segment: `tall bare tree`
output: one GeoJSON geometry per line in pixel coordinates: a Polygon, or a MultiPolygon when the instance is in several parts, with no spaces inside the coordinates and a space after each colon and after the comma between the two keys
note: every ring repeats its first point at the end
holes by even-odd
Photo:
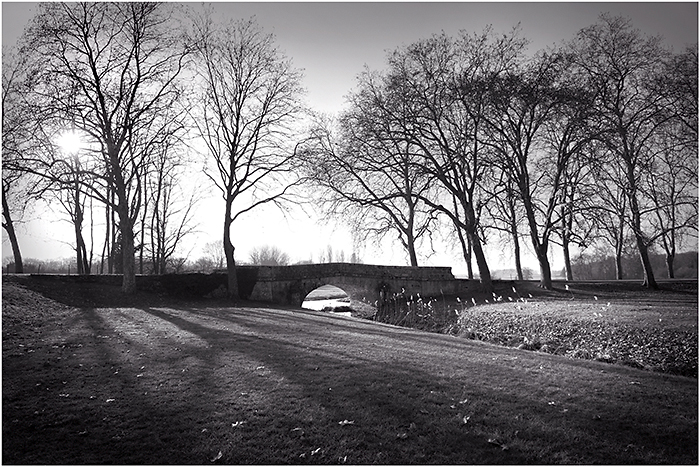
{"type": "Polygon", "coordinates": [[[3,47],[2,56],[2,226],[8,236],[14,258],[15,272],[23,274],[23,262],[16,230],[17,223],[21,220],[31,198],[28,194],[33,184],[28,166],[33,142],[31,136],[35,128],[26,98],[32,87],[31,74],[31,66],[21,54],[14,53],[11,49],[3,47]]]}
{"type": "Polygon", "coordinates": [[[625,278],[625,272],[623,268],[623,256],[628,255],[631,239],[628,224],[629,215],[628,210],[628,201],[625,192],[624,175],[620,166],[613,164],[614,158],[600,142],[593,144],[589,147],[585,158],[591,166],[590,183],[596,187],[591,199],[588,217],[592,222],[594,241],[600,241],[613,249],[615,261],[615,277],[619,280],[625,278]]]}
{"type": "MultiPolygon", "coordinates": [[[[698,227],[698,181],[697,172],[698,158],[697,151],[671,134],[661,134],[656,139],[656,151],[649,165],[645,169],[645,182],[641,189],[651,202],[649,208],[653,213],[650,230],[654,236],[653,240],[658,239],[665,253],[668,278],[674,278],[674,259],[688,233],[697,235],[698,227]]],[[[677,129],[671,125],[667,125],[669,132],[677,129]]]]}
{"type": "Polygon", "coordinates": [[[223,229],[223,244],[226,256],[228,276],[228,295],[238,299],[238,286],[231,229],[235,220],[256,208],[271,203],[280,207],[289,200],[291,191],[299,182],[299,177],[291,169],[295,156],[295,148],[290,145],[295,120],[302,110],[299,99],[302,93],[300,73],[275,45],[273,35],[264,33],[254,20],[240,20],[221,25],[214,24],[210,14],[195,20],[194,34],[197,54],[197,73],[202,89],[198,107],[193,113],[193,121],[206,146],[213,168],[206,171],[207,175],[219,189],[225,202],[223,229]]]}
{"type": "Polygon", "coordinates": [[[480,280],[486,289],[492,288],[491,276],[484,251],[480,217],[487,195],[482,184],[490,167],[487,148],[482,144],[485,83],[516,63],[525,45],[515,29],[511,34],[497,36],[489,28],[481,34],[473,35],[462,33],[457,40],[443,34],[433,36],[397,50],[389,56],[389,68],[380,84],[402,104],[389,106],[385,101],[377,100],[377,105],[384,105],[384,111],[395,127],[396,137],[409,141],[420,158],[417,164],[444,194],[437,197],[420,194],[419,198],[430,207],[448,217],[467,239],[463,244],[470,245],[479,270],[480,280]]]}
{"type": "Polygon", "coordinates": [[[350,97],[351,108],[342,115],[339,122],[339,128],[336,133],[330,121],[320,121],[312,131],[302,149],[312,186],[319,188],[314,190],[314,198],[320,200],[328,213],[367,237],[380,239],[391,233],[395,233],[408,257],[410,266],[418,266],[417,245],[430,234],[436,219],[433,210],[427,207],[417,196],[429,194],[432,183],[416,168],[417,156],[411,151],[411,142],[393,133],[390,120],[376,114],[382,110],[374,105],[377,90],[368,83],[363,83],[358,91],[350,97]]]}
{"type": "Polygon", "coordinates": [[[88,141],[92,163],[91,183],[85,186],[90,195],[111,206],[118,214],[123,278],[122,289],[128,294],[135,290],[135,259],[134,226],[141,207],[142,184],[149,153],[135,150],[129,143],[134,133],[142,133],[159,114],[174,106],[180,95],[175,83],[184,66],[188,49],[180,37],[173,5],[153,3],[84,3],[45,3],[40,5],[39,10],[25,37],[24,53],[35,56],[42,64],[38,81],[42,84],[37,91],[43,108],[50,114],[55,126],[73,124],[88,141]]]}
{"type": "Polygon", "coordinates": [[[519,69],[511,70],[495,80],[488,93],[491,109],[483,114],[491,136],[486,144],[495,150],[497,163],[512,181],[523,207],[529,230],[531,242],[540,267],[540,285],[548,289],[552,287],[552,275],[548,255],[552,235],[559,224],[559,207],[562,203],[567,170],[581,143],[571,131],[577,124],[579,103],[575,97],[575,89],[570,87],[564,78],[568,65],[568,58],[559,51],[542,53],[519,69]],[[557,137],[549,141],[545,137],[547,125],[556,118],[575,124],[556,129],[557,137]],[[565,107],[572,107],[571,117],[561,110],[565,107]]]}
{"type": "Polygon", "coordinates": [[[160,148],[156,153],[152,171],[149,177],[148,210],[144,210],[150,218],[142,227],[143,231],[148,231],[150,243],[141,247],[149,253],[153,274],[164,274],[167,267],[182,244],[184,239],[193,233],[196,227],[193,221],[194,212],[198,201],[196,190],[186,196],[184,184],[185,180],[183,164],[175,148],[165,140],[160,148]]]}
{"type": "Polygon", "coordinates": [[[659,77],[665,72],[669,53],[662,47],[660,37],[649,37],[634,29],[628,19],[603,14],[597,23],[580,31],[573,43],[578,73],[586,79],[588,88],[596,94],[592,109],[603,131],[599,139],[615,157],[613,163],[618,164],[622,170],[630,217],[629,225],[634,236],[644,272],[644,285],[650,288],[657,288],[649,253],[653,238],[647,230],[649,217],[654,213],[646,210],[642,187],[644,168],[649,165],[654,137],[671,117],[665,104],[666,95],[657,85],[659,77]]]}
{"type": "Polygon", "coordinates": [[[514,185],[512,178],[508,176],[506,172],[501,170],[497,173],[501,180],[494,181],[493,196],[490,202],[485,206],[490,219],[487,223],[488,228],[497,230],[506,235],[513,249],[514,260],[516,273],[518,280],[524,280],[522,261],[522,250],[520,242],[521,232],[521,225],[524,219],[524,215],[521,207],[518,202],[519,199],[517,190],[514,185]]]}

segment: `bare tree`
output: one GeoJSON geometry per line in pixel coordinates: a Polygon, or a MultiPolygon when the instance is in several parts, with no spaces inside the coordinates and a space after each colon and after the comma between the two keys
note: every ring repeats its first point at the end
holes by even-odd
{"type": "Polygon", "coordinates": [[[646,37],[632,27],[628,19],[601,15],[599,22],[579,32],[573,44],[578,73],[586,78],[588,87],[596,94],[592,109],[603,131],[599,139],[615,157],[614,163],[619,164],[622,170],[630,217],[629,224],[634,236],[644,271],[644,284],[650,288],[657,288],[649,254],[652,238],[644,229],[651,211],[646,214],[642,199],[642,169],[648,165],[653,138],[670,117],[664,104],[665,94],[656,84],[664,71],[668,53],[662,48],[659,37],[646,37]]]}
{"type": "Polygon", "coordinates": [[[627,221],[629,217],[627,197],[625,191],[624,175],[620,166],[613,163],[615,158],[598,142],[590,147],[586,158],[592,169],[590,175],[590,183],[596,187],[592,197],[588,217],[592,221],[594,232],[594,240],[598,240],[610,246],[614,250],[615,266],[615,277],[619,280],[625,278],[625,272],[623,268],[623,256],[627,254],[630,243],[630,231],[627,221]]]}
{"type": "Polygon", "coordinates": [[[572,159],[580,149],[581,141],[565,127],[557,131],[560,136],[553,140],[554,144],[549,144],[544,137],[548,123],[563,116],[561,109],[568,105],[574,110],[571,122],[579,120],[575,110],[581,106],[573,96],[576,92],[564,81],[564,74],[568,66],[567,57],[557,52],[550,53],[544,52],[520,69],[511,70],[494,81],[489,94],[491,111],[483,113],[491,135],[487,144],[494,149],[498,163],[514,183],[527,220],[532,245],[540,267],[541,286],[548,289],[552,287],[551,269],[548,254],[551,237],[559,222],[559,212],[557,208],[561,204],[567,169],[572,159]]]}
{"type": "Polygon", "coordinates": [[[33,54],[42,62],[41,73],[37,79],[43,84],[37,92],[42,101],[41,106],[52,116],[55,127],[72,124],[89,140],[92,159],[90,184],[84,186],[91,196],[112,207],[118,215],[124,291],[131,294],[135,289],[135,259],[134,226],[141,207],[143,177],[149,152],[137,151],[129,143],[134,133],[141,132],[145,138],[145,128],[162,112],[173,107],[180,95],[174,83],[182,71],[188,50],[177,35],[172,5],[152,3],[46,3],[40,5],[40,9],[25,37],[24,53],[33,54]]]}
{"type": "Polygon", "coordinates": [[[483,249],[483,240],[481,236],[480,215],[486,201],[487,194],[481,185],[490,167],[487,156],[488,150],[482,146],[484,93],[484,83],[515,64],[525,43],[517,37],[517,32],[498,38],[488,29],[479,35],[462,34],[456,41],[443,33],[394,51],[389,58],[389,69],[376,88],[384,88],[397,104],[387,105],[394,101],[375,98],[376,106],[381,108],[395,129],[395,137],[411,143],[411,150],[419,156],[419,162],[414,163],[443,193],[437,196],[417,195],[426,205],[449,218],[467,237],[479,270],[480,280],[486,289],[492,289],[491,276],[483,249]],[[445,199],[454,201],[445,204],[445,199]]]}
{"type": "MultiPolygon", "coordinates": [[[[93,251],[92,244],[90,244],[90,251],[88,255],[87,245],[83,231],[83,225],[85,218],[86,204],[87,198],[83,193],[81,176],[80,161],[76,153],[68,156],[67,173],[55,178],[44,178],[44,185],[43,192],[53,192],[56,199],[68,215],[74,231],[77,273],[83,275],[89,275],[92,267],[93,251]]],[[[92,211],[89,216],[92,217],[92,211]]]]}
{"type": "Polygon", "coordinates": [[[149,208],[150,219],[147,225],[143,224],[142,229],[149,231],[150,244],[142,247],[149,253],[154,274],[165,274],[167,265],[171,262],[185,238],[193,233],[196,227],[193,223],[193,217],[197,202],[196,191],[186,196],[182,188],[183,176],[183,168],[180,164],[176,149],[165,141],[163,146],[157,152],[149,182],[150,188],[150,197],[149,208]]]}
{"type": "Polygon", "coordinates": [[[223,246],[223,241],[219,240],[220,241],[211,241],[205,244],[203,251],[212,261],[214,268],[219,269],[223,268],[225,265],[226,258],[223,246]]]}
{"type": "Polygon", "coordinates": [[[518,280],[524,280],[520,239],[521,235],[520,230],[525,217],[518,202],[519,199],[517,190],[514,185],[514,181],[503,171],[499,171],[498,175],[502,178],[493,184],[494,190],[491,201],[485,206],[491,220],[487,224],[488,228],[497,230],[505,234],[512,246],[514,257],[515,268],[518,280]]]}
{"type": "Polygon", "coordinates": [[[350,98],[352,108],[341,116],[339,135],[335,134],[330,122],[321,122],[314,128],[301,151],[313,188],[314,198],[320,200],[326,212],[366,237],[380,239],[394,232],[407,254],[410,266],[418,266],[417,243],[430,233],[435,220],[434,210],[428,209],[418,196],[431,190],[431,184],[416,168],[416,156],[410,151],[410,143],[396,137],[387,126],[388,120],[374,117],[373,90],[364,88],[350,98]]]}
{"type": "MultiPolygon", "coordinates": [[[[687,232],[694,232],[697,237],[698,224],[697,169],[697,152],[669,133],[657,136],[656,152],[649,166],[645,168],[646,180],[641,190],[652,201],[649,209],[653,211],[654,217],[650,220],[652,232],[655,232],[654,239],[659,239],[666,256],[667,273],[669,278],[674,278],[674,259],[687,232]]],[[[675,128],[667,125],[669,132],[675,128]]]]}
{"type": "Polygon", "coordinates": [[[250,253],[250,260],[252,264],[266,266],[285,266],[289,264],[289,255],[277,247],[266,245],[264,246],[254,248],[250,253]]]}
{"type": "Polygon", "coordinates": [[[3,46],[2,61],[2,226],[8,236],[14,257],[15,272],[20,273],[24,271],[21,252],[15,228],[32,198],[28,195],[32,185],[31,176],[27,166],[29,158],[27,153],[33,150],[31,136],[34,127],[26,98],[27,93],[31,90],[31,83],[28,77],[31,72],[26,61],[3,46]]]}
{"type": "Polygon", "coordinates": [[[193,120],[199,134],[204,141],[214,168],[205,172],[221,192],[225,203],[223,230],[223,242],[227,263],[229,297],[238,298],[238,287],[231,230],[233,222],[241,216],[262,205],[273,203],[279,207],[289,200],[291,191],[299,182],[299,178],[290,168],[295,156],[295,150],[289,147],[295,118],[300,113],[301,75],[275,46],[273,36],[263,32],[253,20],[231,22],[222,26],[215,26],[209,15],[196,21],[194,32],[198,59],[197,73],[203,89],[193,120]]]}
{"type": "Polygon", "coordinates": [[[645,194],[651,199],[656,218],[651,222],[660,240],[665,253],[668,278],[674,278],[674,258],[684,239],[690,236],[697,238],[698,225],[698,49],[697,43],[667,60],[663,75],[657,76],[657,85],[664,98],[663,102],[665,111],[661,118],[665,121],[658,134],[652,139],[655,148],[654,157],[650,166],[646,167],[647,178],[645,194]]]}

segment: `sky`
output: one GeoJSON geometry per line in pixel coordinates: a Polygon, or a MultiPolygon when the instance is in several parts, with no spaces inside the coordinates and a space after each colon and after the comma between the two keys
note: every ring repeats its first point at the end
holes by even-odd
{"type": "MultiPolygon", "coordinates": [[[[355,86],[357,76],[366,67],[372,70],[384,69],[387,52],[442,31],[453,36],[461,30],[480,32],[489,24],[498,32],[507,32],[519,23],[523,37],[529,38],[531,52],[571,39],[577,31],[596,22],[599,15],[605,12],[630,18],[634,26],[647,34],[663,36],[666,43],[677,51],[698,41],[698,4],[693,2],[679,3],[596,2],[586,3],[551,2],[479,2],[390,2],[384,3],[362,2],[337,3],[333,2],[284,3],[262,2],[215,2],[212,7],[220,18],[254,18],[263,29],[274,34],[278,45],[293,62],[295,67],[303,69],[307,104],[317,111],[336,115],[345,105],[345,97],[355,86]]],[[[245,260],[251,248],[265,244],[276,245],[289,253],[293,261],[317,259],[319,252],[330,243],[336,251],[345,250],[347,258],[351,251],[351,236],[342,225],[325,225],[314,214],[298,213],[286,219],[278,213],[267,210],[246,219],[234,229],[238,260],[245,260]]],[[[38,212],[28,217],[31,221],[19,226],[20,246],[25,258],[52,259],[72,256],[72,248],[60,238],[70,239],[70,225],[53,219],[51,212],[38,212]]],[[[207,201],[199,206],[198,234],[191,239],[190,260],[199,257],[202,244],[222,238],[223,203],[213,190],[207,201]]],[[[36,2],[2,2],[2,47],[14,45],[36,10],[36,2]]],[[[362,257],[367,264],[407,264],[404,253],[386,242],[375,247],[369,246],[362,257]]],[[[457,253],[442,245],[437,253],[424,261],[423,265],[452,266],[456,274],[464,269],[457,253]]],[[[510,253],[499,247],[490,249],[489,257],[492,269],[511,266],[510,253]]],[[[2,257],[12,255],[3,230],[2,257]]],[[[554,269],[562,267],[554,256],[554,269]]],[[[191,2],[190,7],[199,8],[201,4],[191,2]]],[[[529,266],[537,269],[531,258],[529,266]]]]}

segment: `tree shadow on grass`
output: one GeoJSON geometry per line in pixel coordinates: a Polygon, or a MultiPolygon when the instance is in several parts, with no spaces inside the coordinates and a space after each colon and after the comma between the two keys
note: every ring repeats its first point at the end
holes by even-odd
{"type": "MultiPolygon", "coordinates": [[[[548,463],[567,460],[554,438],[552,452],[524,452],[508,438],[503,414],[535,414],[562,409],[541,398],[554,393],[546,388],[531,396],[522,389],[535,387],[518,379],[549,380],[523,369],[476,359],[453,357],[482,347],[453,338],[307,311],[184,307],[168,308],[82,309],[62,330],[64,340],[85,345],[61,351],[62,361],[50,361],[61,371],[53,376],[52,398],[44,398],[44,405],[54,404],[56,409],[48,421],[42,413],[18,424],[26,429],[10,433],[11,448],[17,448],[20,436],[28,436],[23,452],[44,450],[44,456],[5,458],[5,442],[2,461],[23,463],[208,463],[222,453],[217,462],[234,463],[396,463],[548,463]],[[59,397],[64,390],[70,397],[59,397]]],[[[622,452],[614,455],[592,454],[588,462],[619,462],[650,459],[622,452]]],[[[514,419],[512,427],[527,427],[529,437],[551,436],[545,426],[514,419]]],[[[603,438],[621,441],[618,428],[606,423],[598,426],[603,438]]],[[[488,347],[488,358],[506,359],[514,355],[511,349],[488,347]]],[[[575,417],[567,422],[570,429],[590,430],[588,425],[575,417]]],[[[32,388],[36,381],[16,376],[24,388],[32,388]]],[[[6,416],[19,419],[22,411],[4,411],[3,435],[6,416]]],[[[567,458],[569,462],[583,462],[587,459],[567,458]]],[[[634,439],[633,430],[621,439],[634,439]]],[[[521,364],[535,357],[523,356],[521,364]]]]}
{"type": "MultiPolygon", "coordinates": [[[[220,322],[235,323],[253,335],[239,344],[223,344],[224,350],[235,350],[264,363],[302,390],[305,397],[310,397],[340,419],[365,418],[367,426],[391,428],[393,437],[414,424],[416,433],[407,433],[423,450],[412,451],[413,458],[394,453],[401,462],[411,462],[417,459],[442,459],[446,462],[492,462],[495,453],[487,440],[459,424],[460,414],[453,408],[460,397],[459,392],[469,380],[463,376],[453,381],[449,372],[478,372],[481,382],[487,381],[497,388],[469,388],[478,397],[495,397],[501,405],[525,412],[555,411],[554,418],[563,418],[568,429],[598,432],[607,432],[606,424],[596,423],[594,416],[607,410],[603,405],[576,407],[576,400],[570,403],[579,410],[576,416],[542,398],[542,393],[530,398],[524,388],[537,388],[537,384],[524,383],[518,378],[527,378],[528,373],[510,366],[500,367],[489,359],[511,359],[516,351],[493,346],[482,346],[490,361],[458,360],[459,365],[466,364],[472,368],[449,368],[444,359],[479,347],[451,337],[427,335],[413,330],[384,326],[379,329],[373,324],[332,316],[307,314],[300,316],[295,312],[272,310],[215,310],[194,308],[186,310],[147,310],[212,342],[228,337],[195,322],[198,318],[210,318],[213,313],[220,322]],[[445,452],[452,452],[461,442],[476,454],[466,458],[442,457],[445,452]],[[318,378],[315,368],[331,368],[318,378]],[[440,370],[449,373],[439,377],[440,370]]],[[[610,428],[609,440],[637,442],[644,431],[646,438],[673,439],[669,435],[646,433],[644,427],[631,431],[622,429],[623,437],[614,426],[610,428]]],[[[598,373],[604,365],[587,362],[566,362],[573,372],[584,378],[590,373],[598,373]]],[[[561,359],[520,352],[518,366],[531,360],[541,367],[542,361],[561,366],[561,359]]],[[[541,382],[558,387],[557,379],[567,378],[569,387],[577,386],[576,375],[544,376],[541,382]]],[[[638,379],[643,373],[616,367],[615,374],[638,379]]],[[[383,439],[375,449],[379,451],[391,441],[374,430],[371,437],[383,439]]],[[[662,453],[660,457],[635,457],[639,461],[665,461],[662,453]]],[[[510,450],[511,461],[525,462],[525,458],[510,450]]],[[[630,388],[626,380],[616,389],[627,394],[630,388]]],[[[618,461],[635,459],[633,453],[622,453],[618,461]]],[[[547,432],[547,427],[526,425],[529,430],[547,432]]],[[[604,452],[601,457],[592,456],[598,462],[610,461],[604,452]]],[[[479,432],[498,433],[484,426],[479,432]]],[[[609,446],[611,452],[619,451],[619,446],[609,446]]],[[[497,463],[504,459],[499,451],[497,463]]],[[[367,462],[377,461],[363,458],[367,462]]]]}
{"type": "MultiPolygon", "coordinates": [[[[461,425],[448,394],[452,390],[426,372],[398,361],[388,366],[386,361],[352,355],[343,343],[337,346],[328,345],[328,333],[321,338],[317,332],[303,334],[289,327],[289,320],[264,323],[252,316],[230,315],[224,319],[253,331],[253,335],[242,335],[207,326],[181,316],[181,311],[147,308],[145,311],[209,342],[211,350],[201,356],[212,362],[208,369],[211,386],[224,387],[233,382],[243,383],[239,388],[232,384],[228,389],[239,394],[259,393],[263,406],[245,406],[250,421],[241,429],[250,437],[264,435],[266,446],[251,448],[257,462],[316,461],[310,454],[319,447],[325,463],[347,458],[351,463],[514,463],[526,461],[518,452],[504,450],[490,443],[482,436],[472,434],[461,425]],[[219,369],[221,356],[262,363],[256,368],[239,368],[224,376],[219,369]],[[243,370],[257,376],[259,384],[242,381],[234,376],[243,370]],[[296,452],[293,457],[279,458],[274,452],[291,448],[296,452]],[[325,340],[324,348],[319,352],[315,348],[325,340]],[[300,431],[304,433],[303,440],[298,439],[300,431]]],[[[227,462],[248,462],[252,459],[237,453],[230,453],[227,462]]],[[[210,316],[205,310],[188,310],[191,316],[210,316]]]]}

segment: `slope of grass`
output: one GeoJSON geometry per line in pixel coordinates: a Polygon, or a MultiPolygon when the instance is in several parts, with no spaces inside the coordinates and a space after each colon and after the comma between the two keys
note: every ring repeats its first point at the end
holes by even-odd
{"type": "Polygon", "coordinates": [[[472,291],[456,296],[426,298],[397,295],[390,305],[371,318],[392,324],[454,335],[522,349],[539,351],[574,358],[595,360],[696,378],[698,374],[698,293],[696,281],[663,282],[661,290],[648,291],[634,281],[623,281],[618,283],[584,282],[559,284],[554,290],[542,290],[530,282],[497,281],[494,293],[472,291]]]}
{"type": "Polygon", "coordinates": [[[77,292],[53,291],[63,305],[14,283],[3,282],[3,463],[48,464],[117,463],[134,464],[191,463],[411,464],[628,463],[694,464],[698,463],[697,380],[498,346],[491,344],[303,310],[240,306],[230,307],[221,302],[181,303],[143,296],[122,307],[114,306],[116,291],[106,307],[96,303],[75,308],[77,292]]]}
{"type": "Polygon", "coordinates": [[[523,349],[532,350],[576,358],[591,359],[611,363],[622,364],[644,369],[698,378],[698,350],[697,303],[672,306],[668,303],[654,304],[641,304],[621,303],[613,299],[612,301],[592,300],[587,301],[551,300],[534,300],[519,302],[503,302],[461,309],[456,325],[451,326],[448,332],[458,335],[523,349]]]}

